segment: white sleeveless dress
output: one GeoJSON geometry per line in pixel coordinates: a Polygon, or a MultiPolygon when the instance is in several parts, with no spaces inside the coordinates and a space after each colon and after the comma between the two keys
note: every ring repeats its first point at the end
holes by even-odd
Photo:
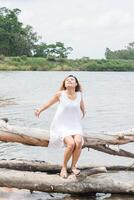
{"type": "Polygon", "coordinates": [[[76,93],[76,98],[73,100],[69,99],[67,95],[65,90],[64,90],[61,92],[59,104],[53,120],[50,127],[50,138],[49,147],[64,147],[65,145],[63,139],[67,136],[79,134],[79,135],[83,135],[82,124],[82,112],[80,108],[80,103],[82,94],[79,92],[76,93]]]}

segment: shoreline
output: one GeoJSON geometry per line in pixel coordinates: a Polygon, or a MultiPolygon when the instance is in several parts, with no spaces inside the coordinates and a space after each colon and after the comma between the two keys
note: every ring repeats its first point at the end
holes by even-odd
{"type": "Polygon", "coordinates": [[[134,71],[134,60],[104,59],[91,59],[83,57],[84,58],[76,59],[57,58],[53,58],[33,57],[28,57],[24,56],[16,57],[7,57],[1,56],[0,59],[0,71],[109,71],[107,72],[115,71],[119,72],[124,71],[122,72],[127,71],[131,72],[134,71]]]}

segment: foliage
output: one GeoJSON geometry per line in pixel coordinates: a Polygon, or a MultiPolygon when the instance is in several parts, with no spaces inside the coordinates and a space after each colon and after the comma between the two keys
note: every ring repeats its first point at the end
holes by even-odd
{"type": "Polygon", "coordinates": [[[126,60],[130,59],[134,59],[134,42],[132,42],[128,44],[125,49],[120,50],[112,51],[108,48],[106,48],[105,55],[106,59],[128,59],[126,60]]]}
{"type": "Polygon", "coordinates": [[[2,53],[0,56],[0,61],[4,61],[5,59],[5,57],[2,53]]]}
{"type": "Polygon", "coordinates": [[[1,63],[0,61],[0,70],[25,70],[44,71],[48,70],[49,71],[55,70],[60,71],[60,70],[65,71],[134,71],[134,60],[113,59],[89,59],[89,60],[81,58],[82,59],[67,59],[59,58],[51,59],[40,57],[34,57],[19,56],[15,57],[4,57],[4,59],[1,63]]]}
{"type": "Polygon", "coordinates": [[[39,44],[39,39],[42,37],[37,36],[37,32],[33,32],[33,28],[29,25],[24,26],[19,20],[18,17],[21,12],[21,10],[16,8],[16,9],[11,10],[5,7],[1,7],[3,8],[0,8],[0,54],[2,54],[6,56],[21,56],[25,55],[31,57],[29,56],[42,57],[47,58],[52,60],[59,58],[59,59],[63,58],[67,58],[68,56],[71,52],[73,50],[72,47],[65,47],[63,42],[57,42],[54,44],[47,44],[43,42],[39,44]]]}
{"type": "Polygon", "coordinates": [[[49,59],[47,60],[55,60],[55,58],[67,58],[68,56],[71,52],[73,50],[72,47],[66,47],[65,48],[64,43],[58,42],[55,43],[57,44],[49,44],[43,43],[36,45],[34,52],[34,56],[37,57],[44,57],[49,59]]]}
{"type": "Polygon", "coordinates": [[[25,55],[30,56],[32,55],[32,51],[34,48],[35,44],[38,40],[37,34],[34,31],[33,33],[32,27],[28,25],[25,27],[23,27],[23,25],[18,19],[18,15],[20,14],[21,10],[17,9],[10,10],[5,7],[1,8],[0,9],[0,54],[4,54],[6,56],[18,56],[25,55]]]}

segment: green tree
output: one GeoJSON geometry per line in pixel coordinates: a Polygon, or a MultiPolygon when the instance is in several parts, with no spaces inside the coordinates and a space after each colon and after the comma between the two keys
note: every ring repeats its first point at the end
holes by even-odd
{"type": "Polygon", "coordinates": [[[16,9],[11,10],[5,7],[2,8],[0,8],[0,54],[2,54],[6,56],[20,56],[24,55],[29,56],[44,57],[49,58],[47,57],[62,58],[67,58],[68,56],[71,52],[73,50],[72,47],[66,47],[65,48],[64,43],[58,42],[55,43],[57,44],[49,44],[43,43],[45,42],[39,43],[39,41],[40,37],[36,35],[38,34],[32,30],[34,29],[29,25],[24,26],[20,21],[19,22],[18,16],[21,12],[21,10],[16,8],[16,9]]]}
{"type": "Polygon", "coordinates": [[[47,44],[42,42],[43,43],[35,45],[34,53],[33,53],[35,57],[45,57],[46,59],[47,55],[47,44]]]}
{"type": "Polygon", "coordinates": [[[105,55],[106,59],[127,59],[125,60],[132,59],[133,61],[134,57],[134,42],[132,42],[128,44],[125,49],[118,50],[114,51],[112,51],[108,48],[106,48],[105,55]]]}
{"type": "Polygon", "coordinates": [[[67,58],[69,54],[70,54],[73,49],[72,47],[66,47],[65,48],[64,43],[58,42],[55,43],[57,44],[49,44],[43,43],[36,45],[34,52],[34,56],[39,57],[47,57],[45,58],[49,57],[62,58],[67,58]]]}
{"type": "Polygon", "coordinates": [[[106,48],[105,55],[106,59],[110,59],[111,57],[112,51],[108,48],[106,48]]]}
{"type": "Polygon", "coordinates": [[[24,55],[31,56],[36,42],[38,41],[38,38],[37,33],[33,32],[32,27],[28,25],[25,27],[23,27],[23,23],[19,22],[18,17],[18,16],[21,12],[21,10],[17,9],[10,10],[5,7],[1,8],[0,9],[0,54],[3,54],[7,56],[19,56],[24,55]]]}

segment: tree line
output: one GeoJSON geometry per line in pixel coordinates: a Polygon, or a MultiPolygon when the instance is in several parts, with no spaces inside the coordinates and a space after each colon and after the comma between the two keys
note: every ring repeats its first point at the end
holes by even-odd
{"type": "Polygon", "coordinates": [[[22,56],[24,55],[29,57],[33,56],[38,57],[43,57],[48,58],[46,57],[55,58],[67,58],[73,49],[72,47],[65,47],[64,43],[60,42],[56,42],[55,44],[47,44],[43,42],[40,42],[41,37],[35,32],[33,30],[32,26],[28,25],[24,26],[22,22],[19,21],[18,17],[21,12],[21,10],[17,8],[12,10],[5,7],[1,7],[3,8],[0,8],[0,55],[9,56],[22,56]]]}
{"type": "MultiPolygon", "coordinates": [[[[12,57],[19,56],[38,57],[43,57],[54,61],[57,59],[68,58],[68,55],[73,51],[73,47],[65,47],[64,43],[60,42],[52,43],[53,44],[48,44],[44,42],[39,42],[41,41],[41,37],[34,31],[32,26],[28,25],[24,26],[24,25],[21,21],[20,23],[18,16],[20,15],[21,11],[21,10],[17,8],[12,10],[5,7],[1,7],[3,8],[0,8],[0,55],[8,56],[12,57]]],[[[113,51],[108,48],[106,48],[105,53],[105,57],[106,59],[117,60],[119,59],[132,60],[134,59],[134,42],[130,42],[124,49],[113,51]]],[[[86,58],[86,63],[88,58],[89,61],[91,59],[88,57],[83,57],[86,58]]]]}
{"type": "Polygon", "coordinates": [[[106,59],[124,59],[128,60],[132,59],[133,61],[134,57],[134,42],[132,42],[128,44],[125,48],[125,49],[113,51],[108,48],[106,48],[105,55],[106,59]]]}

